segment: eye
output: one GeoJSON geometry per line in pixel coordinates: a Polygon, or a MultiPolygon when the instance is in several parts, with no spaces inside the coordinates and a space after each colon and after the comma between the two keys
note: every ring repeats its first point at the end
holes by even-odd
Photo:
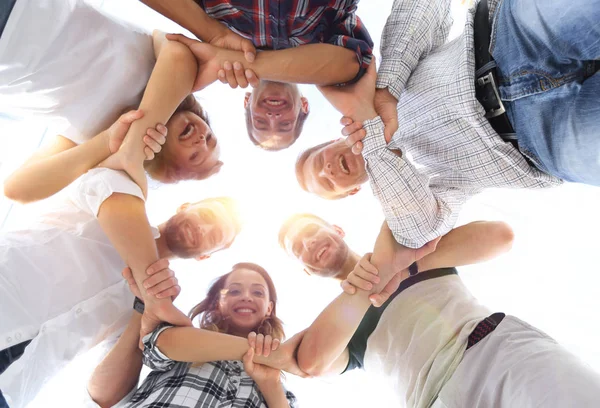
{"type": "Polygon", "coordinates": [[[263,297],[264,295],[265,294],[261,291],[257,291],[259,290],[253,292],[253,294],[257,297],[263,297]]]}
{"type": "Polygon", "coordinates": [[[233,296],[236,296],[240,294],[240,290],[236,289],[231,289],[228,291],[228,295],[229,294],[233,296]]]}
{"type": "Polygon", "coordinates": [[[206,137],[206,143],[207,143],[212,139],[212,135],[210,132],[206,137]]]}

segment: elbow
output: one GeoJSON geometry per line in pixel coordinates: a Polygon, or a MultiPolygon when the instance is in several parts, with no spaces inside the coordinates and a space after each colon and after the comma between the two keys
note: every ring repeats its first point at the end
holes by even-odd
{"type": "Polygon", "coordinates": [[[493,232],[492,232],[498,253],[504,253],[508,252],[512,248],[514,240],[514,233],[511,227],[507,224],[503,222],[494,222],[493,228],[493,232]]]}
{"type": "Polygon", "coordinates": [[[312,377],[318,377],[323,376],[326,372],[327,367],[323,364],[319,357],[319,354],[316,347],[302,344],[298,352],[297,360],[300,370],[312,377]]]}
{"type": "Polygon", "coordinates": [[[101,390],[101,387],[97,387],[90,381],[87,388],[89,396],[96,404],[102,408],[108,408],[112,407],[118,403],[119,403],[119,400],[115,400],[112,396],[110,392],[107,392],[107,388],[101,390]]]}
{"type": "Polygon", "coordinates": [[[162,51],[165,55],[181,73],[189,74],[191,78],[195,78],[198,70],[198,63],[192,51],[185,45],[176,41],[167,41],[162,51]]]}

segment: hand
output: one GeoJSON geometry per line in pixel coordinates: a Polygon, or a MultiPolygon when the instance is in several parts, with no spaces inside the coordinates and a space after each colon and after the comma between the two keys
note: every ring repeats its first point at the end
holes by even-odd
{"type": "MultiPolygon", "coordinates": [[[[170,298],[173,302],[180,293],[181,289],[175,276],[173,271],[169,269],[169,261],[166,259],[160,259],[147,268],[146,273],[149,277],[142,282],[148,294],[154,296],[158,299],[165,298],[170,298]]],[[[131,292],[137,297],[141,299],[142,295],[134,278],[130,267],[123,268],[122,276],[127,280],[131,292]]]]}
{"type": "Polygon", "coordinates": [[[254,350],[256,355],[261,356],[267,357],[272,353],[270,352],[278,349],[280,345],[280,339],[273,339],[271,335],[258,334],[252,331],[248,336],[248,342],[250,347],[254,350]]]}
{"type": "Polygon", "coordinates": [[[221,33],[213,37],[209,42],[212,45],[220,48],[224,48],[237,51],[242,51],[246,60],[250,63],[254,61],[256,54],[256,50],[252,42],[235,33],[227,27],[220,25],[222,26],[221,33]]]}
{"type": "Polygon", "coordinates": [[[409,248],[397,243],[393,235],[386,222],[384,221],[374,247],[373,253],[371,257],[371,261],[377,268],[379,272],[380,282],[373,287],[372,294],[377,294],[383,291],[392,279],[401,280],[401,276],[397,276],[400,272],[404,270],[414,262],[435,251],[437,244],[441,238],[441,236],[431,241],[420,248],[416,249],[409,248]]]}
{"type": "Polygon", "coordinates": [[[266,389],[266,387],[271,387],[280,383],[281,371],[277,369],[264,365],[256,363],[253,361],[255,353],[254,348],[249,348],[243,358],[244,369],[249,376],[255,381],[261,391],[266,389]]]}
{"type": "Polygon", "coordinates": [[[384,132],[384,136],[387,143],[390,143],[392,137],[398,129],[398,123],[397,108],[398,100],[391,94],[387,88],[383,89],[376,89],[374,102],[377,113],[381,118],[385,126],[384,132]]]}
{"type": "Polygon", "coordinates": [[[269,365],[271,367],[283,370],[291,374],[306,378],[310,376],[303,372],[299,367],[297,361],[297,350],[305,334],[306,330],[304,330],[296,334],[286,341],[276,350],[271,353],[269,365]]]}
{"type": "Polygon", "coordinates": [[[340,122],[343,127],[342,131],[342,135],[346,136],[346,144],[352,148],[352,152],[357,155],[361,154],[363,149],[363,145],[362,141],[366,135],[366,131],[363,127],[363,124],[360,122],[356,122],[351,118],[347,116],[343,116],[340,122]]]}
{"type": "Polygon", "coordinates": [[[348,294],[353,295],[356,291],[357,288],[366,291],[370,291],[373,289],[373,285],[379,283],[380,279],[378,276],[378,271],[376,267],[371,264],[370,260],[372,253],[366,253],[355,266],[353,270],[341,284],[342,289],[348,294]]]}
{"type": "MultiPolygon", "coordinates": [[[[145,115],[142,110],[132,110],[120,116],[114,124],[110,128],[106,130],[106,136],[108,140],[109,153],[113,154],[118,151],[132,123],[145,115]]],[[[147,160],[152,160],[156,153],[160,152],[164,143],[166,142],[167,128],[162,124],[157,124],[155,128],[151,128],[147,129],[146,134],[143,139],[145,144],[144,152],[147,160]]]]}
{"type": "Polygon", "coordinates": [[[151,332],[162,322],[166,322],[176,326],[192,326],[192,321],[169,301],[162,300],[160,301],[153,300],[153,298],[145,298],[145,309],[141,320],[140,341],[147,334],[151,332]]]}
{"type": "Polygon", "coordinates": [[[236,88],[238,87],[245,88],[249,85],[253,87],[258,86],[260,80],[253,70],[249,69],[244,69],[244,66],[239,61],[235,61],[233,64],[229,61],[225,61],[223,64],[223,69],[218,71],[218,79],[224,84],[228,84],[232,88],[236,88]]]}

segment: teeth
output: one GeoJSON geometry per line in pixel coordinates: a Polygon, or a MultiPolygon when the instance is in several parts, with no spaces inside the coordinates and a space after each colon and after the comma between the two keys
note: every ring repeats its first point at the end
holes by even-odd
{"type": "Polygon", "coordinates": [[[317,257],[317,259],[320,260],[320,259],[325,252],[327,248],[328,247],[324,247],[318,252],[317,257]]]}
{"type": "Polygon", "coordinates": [[[253,313],[253,310],[244,308],[245,309],[236,309],[235,311],[239,313],[253,313]]]}
{"type": "Polygon", "coordinates": [[[275,106],[280,106],[284,104],[284,101],[274,100],[266,100],[266,102],[268,105],[275,106]]]}
{"type": "Polygon", "coordinates": [[[341,170],[344,174],[349,174],[349,170],[345,164],[344,156],[342,155],[340,155],[339,160],[339,166],[341,170]]]}

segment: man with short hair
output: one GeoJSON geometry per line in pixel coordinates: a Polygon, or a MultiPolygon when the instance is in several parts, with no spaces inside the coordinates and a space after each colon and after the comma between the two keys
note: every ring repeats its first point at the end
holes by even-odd
{"type": "MultiPolygon", "coordinates": [[[[356,12],[358,0],[324,1],[305,0],[301,2],[266,0],[251,2],[236,0],[219,1],[207,0],[142,0],[142,2],[190,31],[206,44],[197,47],[195,53],[200,60],[205,60],[201,48],[220,47],[227,55],[213,75],[233,87],[252,85],[256,88],[245,96],[246,123],[250,139],[256,145],[268,150],[279,150],[291,146],[299,137],[305,120],[309,113],[308,101],[302,97],[296,83],[327,85],[350,83],[357,81],[366,71],[371,59],[373,42],[356,12]],[[256,48],[266,51],[256,53],[256,48]]],[[[190,45],[197,43],[182,36],[167,37],[190,45]]]]}
{"type": "MultiPolygon", "coordinates": [[[[301,262],[307,274],[344,281],[362,258],[355,251],[351,250],[344,240],[345,232],[338,226],[330,223],[315,215],[307,213],[300,213],[290,217],[285,221],[280,229],[278,238],[280,246],[285,250],[287,254],[301,262]]],[[[512,245],[513,235],[511,228],[503,222],[488,222],[478,221],[457,227],[441,238],[435,252],[421,259],[416,262],[416,269],[422,271],[436,268],[465,265],[485,261],[509,250],[512,245]]]]}
{"type": "MultiPolygon", "coordinates": [[[[130,311],[132,299],[119,273],[127,264],[143,268],[144,252],[154,253],[152,263],[161,258],[188,258],[205,259],[213,253],[229,247],[240,230],[240,221],[233,200],[225,197],[206,199],[196,203],[182,205],[174,216],[156,228],[151,227],[146,217],[142,191],[124,172],[103,168],[91,170],[50,200],[49,209],[38,219],[33,219],[26,228],[3,233],[0,238],[0,374],[24,352],[25,356],[0,377],[0,389],[15,402],[23,403],[35,397],[43,383],[80,352],[92,346],[105,331],[130,311]],[[146,243],[146,235],[155,238],[146,243]]],[[[140,288],[146,301],[154,295],[149,288],[140,288]]]]}

